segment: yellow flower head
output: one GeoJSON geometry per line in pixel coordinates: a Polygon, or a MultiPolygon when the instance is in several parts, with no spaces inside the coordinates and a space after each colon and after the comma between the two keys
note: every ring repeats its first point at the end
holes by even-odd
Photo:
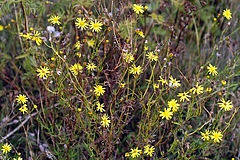
{"type": "Polygon", "coordinates": [[[97,106],[96,110],[101,112],[101,113],[105,111],[104,106],[104,104],[100,104],[100,102],[97,102],[96,106],[97,104],[97,106]]]}
{"type": "Polygon", "coordinates": [[[170,87],[177,88],[181,86],[180,81],[181,80],[177,80],[171,76],[170,75],[169,85],[170,87]]]}
{"type": "Polygon", "coordinates": [[[70,71],[76,76],[77,76],[79,72],[82,72],[83,68],[79,63],[77,63],[75,64],[70,67],[70,71]]]}
{"type": "Polygon", "coordinates": [[[154,90],[159,88],[159,84],[155,83],[153,85],[154,90]]]}
{"type": "Polygon", "coordinates": [[[91,40],[87,40],[87,43],[89,47],[94,47],[95,44],[95,40],[93,39],[89,39],[91,40]]]}
{"type": "Polygon", "coordinates": [[[148,6],[144,6],[144,10],[148,10],[148,6]]]}
{"type": "Polygon", "coordinates": [[[144,146],[144,153],[149,156],[152,157],[155,150],[155,147],[153,146],[148,145],[144,146]]]}
{"type": "Polygon", "coordinates": [[[173,111],[172,113],[171,108],[166,108],[168,109],[164,108],[164,111],[160,111],[160,118],[161,116],[164,120],[165,117],[166,120],[170,120],[172,118],[173,114],[173,111]]]}
{"type": "Polygon", "coordinates": [[[162,84],[162,85],[167,84],[167,80],[165,79],[161,76],[159,76],[159,78],[158,82],[162,84]]]}
{"type": "Polygon", "coordinates": [[[1,148],[3,154],[10,152],[12,148],[8,143],[6,143],[2,146],[2,150],[1,148]]]}
{"type": "Polygon", "coordinates": [[[223,135],[221,132],[222,131],[212,131],[210,136],[211,138],[214,142],[215,143],[220,143],[222,141],[223,135]]]}
{"type": "Polygon", "coordinates": [[[18,159],[14,158],[13,160],[24,160],[20,157],[16,158],[18,159]]]}
{"type": "Polygon", "coordinates": [[[182,93],[178,93],[178,95],[176,96],[180,97],[180,102],[184,102],[186,99],[186,101],[190,101],[189,98],[191,96],[187,95],[190,93],[188,92],[184,92],[182,93]]]}
{"type": "Polygon", "coordinates": [[[94,87],[94,91],[95,95],[99,97],[99,96],[104,94],[105,92],[105,88],[104,87],[100,85],[97,85],[94,87]]]}
{"type": "Polygon", "coordinates": [[[129,157],[130,156],[129,152],[126,152],[125,155],[125,157],[129,157]]]}
{"type": "Polygon", "coordinates": [[[224,80],[221,81],[221,82],[223,86],[225,86],[227,82],[224,80]]]}
{"type": "Polygon", "coordinates": [[[207,89],[206,87],[206,92],[210,93],[212,90],[211,86],[210,88],[209,86],[207,89]]]}
{"type": "Polygon", "coordinates": [[[158,55],[156,53],[152,52],[148,52],[146,55],[148,59],[148,60],[153,61],[157,61],[158,59],[158,55]]]}
{"type": "Polygon", "coordinates": [[[53,15],[48,19],[48,23],[49,22],[54,25],[56,24],[59,25],[62,23],[59,21],[61,17],[53,15]]]}
{"type": "Polygon", "coordinates": [[[103,119],[101,121],[101,125],[104,127],[109,127],[109,126],[111,122],[109,119],[109,118],[105,113],[101,119],[103,119]]]}
{"type": "Polygon", "coordinates": [[[135,32],[140,36],[143,38],[145,37],[143,31],[140,29],[136,29],[135,32]]]}
{"type": "Polygon", "coordinates": [[[120,83],[119,84],[120,89],[121,88],[125,88],[126,84],[127,83],[122,82],[120,83]]]}
{"type": "Polygon", "coordinates": [[[1,32],[4,28],[1,24],[0,26],[0,30],[1,32]]]}
{"type": "Polygon", "coordinates": [[[44,66],[45,67],[39,66],[41,67],[37,69],[38,74],[36,75],[40,78],[47,79],[48,75],[49,77],[50,72],[49,68],[44,66]]]}
{"type": "Polygon", "coordinates": [[[81,45],[80,41],[77,41],[74,46],[74,49],[75,47],[78,51],[80,49],[81,45]]]}
{"type": "Polygon", "coordinates": [[[98,67],[93,63],[88,63],[86,66],[86,67],[88,71],[92,71],[96,69],[98,67]]]}
{"type": "Polygon", "coordinates": [[[214,76],[218,74],[217,69],[216,67],[211,65],[210,63],[208,67],[207,66],[208,72],[209,74],[214,76]]]}
{"type": "Polygon", "coordinates": [[[197,83],[191,90],[190,88],[190,92],[194,93],[192,94],[197,94],[198,95],[202,93],[203,93],[204,88],[200,85],[197,83]]]}
{"type": "Polygon", "coordinates": [[[21,38],[22,37],[28,40],[32,39],[32,34],[30,33],[21,33],[19,34],[21,38]]]}
{"type": "Polygon", "coordinates": [[[131,68],[130,66],[130,73],[134,75],[140,75],[142,72],[142,67],[140,66],[136,67],[134,64],[131,68]]]}
{"type": "Polygon", "coordinates": [[[77,27],[78,28],[82,30],[86,30],[88,27],[88,23],[87,23],[85,18],[77,18],[75,24],[77,27]]]}
{"type": "Polygon", "coordinates": [[[17,100],[18,104],[25,104],[28,100],[29,99],[25,96],[27,95],[21,94],[19,94],[16,98],[16,102],[17,100]]]}
{"type": "Polygon", "coordinates": [[[168,102],[168,107],[173,111],[171,112],[176,112],[178,109],[180,105],[177,101],[178,100],[173,99],[169,101],[168,102]]]}
{"type": "Polygon", "coordinates": [[[144,46],[144,51],[147,51],[148,50],[148,46],[144,46]]]}
{"type": "Polygon", "coordinates": [[[41,39],[39,31],[34,31],[34,32],[31,39],[34,41],[35,41],[35,42],[38,46],[42,44],[42,39],[41,39]]]}
{"type": "Polygon", "coordinates": [[[26,114],[24,113],[28,111],[27,105],[25,103],[23,106],[19,108],[19,112],[20,111],[23,113],[21,114],[26,114]]]}
{"type": "Polygon", "coordinates": [[[139,150],[138,147],[134,149],[131,148],[131,152],[128,153],[130,153],[132,158],[135,158],[141,155],[142,154],[142,150],[139,150]]]}
{"type": "Polygon", "coordinates": [[[228,20],[230,20],[232,18],[230,9],[225,9],[223,12],[223,16],[228,20]]]}
{"type": "Polygon", "coordinates": [[[201,137],[202,135],[201,139],[204,141],[210,140],[210,136],[211,132],[208,130],[204,131],[206,132],[201,132],[201,137]]]}
{"type": "Polygon", "coordinates": [[[130,63],[134,61],[134,56],[130,53],[125,52],[124,54],[123,52],[123,59],[124,59],[126,63],[130,63]]]}
{"type": "Polygon", "coordinates": [[[90,28],[93,32],[97,32],[101,31],[103,23],[102,25],[102,22],[99,21],[95,19],[95,21],[91,21],[90,24],[90,28]]]}
{"type": "Polygon", "coordinates": [[[137,4],[133,4],[133,11],[137,14],[143,13],[144,11],[144,7],[141,5],[137,4]]]}
{"type": "Polygon", "coordinates": [[[218,103],[220,108],[223,109],[225,110],[223,111],[228,111],[232,109],[233,107],[232,102],[229,100],[225,101],[222,97],[220,101],[222,102],[218,103]]]}

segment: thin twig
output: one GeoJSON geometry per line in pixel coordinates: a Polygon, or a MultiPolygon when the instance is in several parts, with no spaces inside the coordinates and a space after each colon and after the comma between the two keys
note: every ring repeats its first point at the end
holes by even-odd
{"type": "Polygon", "coordinates": [[[12,131],[9,133],[4,137],[0,140],[0,144],[1,143],[6,139],[8,138],[21,128],[25,123],[27,123],[28,120],[32,117],[36,116],[39,112],[37,112],[39,111],[35,112],[27,116],[27,118],[17,127],[12,131]]]}

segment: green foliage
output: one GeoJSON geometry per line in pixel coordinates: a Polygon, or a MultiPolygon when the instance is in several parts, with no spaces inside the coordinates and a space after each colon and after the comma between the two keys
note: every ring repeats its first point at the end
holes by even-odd
{"type": "Polygon", "coordinates": [[[165,21],[163,16],[162,15],[158,15],[155,13],[153,13],[149,15],[150,17],[158,23],[161,24],[165,23],[163,22],[165,21]]]}
{"type": "Polygon", "coordinates": [[[132,37],[135,31],[136,27],[136,22],[135,20],[131,20],[127,19],[128,20],[121,21],[118,25],[119,32],[120,36],[124,38],[125,39],[132,37]]]}

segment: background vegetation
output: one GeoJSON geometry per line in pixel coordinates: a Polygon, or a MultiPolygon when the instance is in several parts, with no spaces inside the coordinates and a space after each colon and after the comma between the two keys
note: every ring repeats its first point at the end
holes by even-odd
{"type": "Polygon", "coordinates": [[[240,30],[239,15],[240,5],[238,0],[224,1],[214,0],[210,1],[190,0],[139,0],[135,1],[121,0],[54,0],[50,1],[28,0],[0,0],[0,23],[0,102],[1,108],[0,121],[0,159],[62,159],[214,159],[240,159],[240,149],[239,97],[240,63],[239,52],[240,30]],[[77,25],[76,18],[84,18],[89,28],[83,29],[77,25]],[[91,22],[97,22],[102,24],[99,31],[91,28],[91,22]],[[228,19],[222,15],[225,9],[230,9],[232,18],[228,19]],[[134,9],[134,4],[142,5],[142,13],[137,13],[134,9]],[[178,105],[175,111],[169,102],[174,99],[178,105]],[[24,95],[28,98],[26,102],[19,101],[19,95],[24,95]],[[4,144],[9,144],[12,149],[5,153],[4,144]],[[216,70],[216,75],[209,71],[210,63],[216,70]],[[213,131],[221,133],[224,137],[216,138],[213,131]],[[55,16],[59,17],[59,24],[51,20],[55,16]],[[153,150],[152,154],[145,149],[148,144],[153,150]],[[183,98],[180,93],[185,93],[189,96],[189,100],[183,98]],[[50,72],[42,73],[43,68],[50,72]],[[209,130],[209,136],[203,135],[209,130]]]}

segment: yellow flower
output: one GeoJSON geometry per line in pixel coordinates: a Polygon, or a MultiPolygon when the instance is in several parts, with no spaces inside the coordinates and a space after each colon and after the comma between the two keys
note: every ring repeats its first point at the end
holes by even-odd
{"type": "Polygon", "coordinates": [[[81,58],[82,54],[79,52],[74,54],[76,55],[76,56],[80,58],[81,58]]]}
{"type": "Polygon", "coordinates": [[[154,89],[158,89],[159,88],[159,84],[155,83],[153,86],[154,89]]]}
{"type": "Polygon", "coordinates": [[[96,106],[97,104],[97,106],[96,110],[101,112],[101,113],[105,111],[104,106],[104,104],[100,104],[100,102],[97,102],[96,106]]]}
{"type": "Polygon", "coordinates": [[[148,50],[148,46],[144,46],[144,51],[147,51],[148,50]]]}
{"type": "Polygon", "coordinates": [[[90,28],[93,32],[97,32],[101,31],[103,23],[102,25],[102,22],[95,20],[96,21],[91,21],[90,24],[90,28]]]}
{"type": "Polygon", "coordinates": [[[42,39],[39,37],[34,37],[31,39],[35,41],[35,42],[38,46],[42,44],[42,39]]]}
{"type": "Polygon", "coordinates": [[[34,40],[35,42],[38,46],[42,44],[42,40],[40,36],[40,33],[38,31],[34,31],[32,38],[33,42],[34,40]]]}
{"type": "Polygon", "coordinates": [[[137,4],[133,4],[133,11],[137,14],[143,13],[144,11],[144,7],[141,5],[137,4]]]}
{"type": "Polygon", "coordinates": [[[86,66],[86,67],[88,71],[92,71],[96,69],[98,67],[93,63],[88,63],[86,66]]]}
{"type": "Polygon", "coordinates": [[[124,59],[126,63],[130,63],[134,61],[134,56],[130,53],[126,53],[128,52],[124,53],[123,54],[123,59],[124,59]]]}
{"type": "Polygon", "coordinates": [[[24,113],[28,111],[27,105],[25,103],[23,106],[19,108],[19,112],[20,111],[23,113],[21,114],[26,114],[24,113]]]}
{"type": "Polygon", "coordinates": [[[228,111],[232,109],[233,107],[232,102],[228,100],[226,101],[222,98],[219,100],[222,102],[218,103],[220,108],[223,109],[225,110],[223,111],[228,111]]]}
{"type": "Polygon", "coordinates": [[[40,35],[39,31],[33,31],[33,35],[36,37],[39,37],[40,35]]]}
{"type": "Polygon", "coordinates": [[[164,120],[165,117],[166,120],[170,120],[172,118],[173,114],[173,112],[171,112],[171,108],[166,108],[168,109],[164,108],[164,111],[160,111],[160,118],[161,116],[164,120]]]}
{"type": "Polygon", "coordinates": [[[77,41],[74,46],[74,49],[75,47],[78,51],[80,49],[81,45],[80,41],[77,41]]]}
{"type": "Polygon", "coordinates": [[[154,146],[153,146],[148,145],[144,146],[144,153],[150,156],[151,157],[152,157],[155,149],[154,146]]]}
{"type": "Polygon", "coordinates": [[[109,118],[105,113],[101,119],[103,119],[101,121],[101,125],[104,127],[109,127],[109,126],[111,122],[109,119],[109,118]]]}
{"type": "Polygon", "coordinates": [[[0,30],[1,32],[4,28],[1,24],[0,26],[0,30]]]}
{"type": "Polygon", "coordinates": [[[214,76],[218,74],[217,69],[216,67],[211,65],[210,63],[208,67],[207,66],[208,72],[209,74],[214,76]]]}
{"type": "Polygon", "coordinates": [[[210,93],[212,90],[211,86],[210,88],[209,86],[207,89],[206,87],[206,92],[210,93]]]}
{"type": "Polygon", "coordinates": [[[94,90],[95,95],[99,97],[99,96],[104,94],[105,92],[105,88],[103,86],[99,85],[95,85],[94,90]]]}
{"type": "Polygon", "coordinates": [[[79,75],[77,74],[83,70],[83,67],[78,63],[75,64],[70,67],[70,71],[76,76],[79,75]]]}
{"type": "Polygon", "coordinates": [[[127,151],[125,154],[125,157],[129,157],[130,155],[127,151]]]}
{"type": "Polygon", "coordinates": [[[189,97],[190,97],[188,94],[188,92],[184,92],[182,93],[178,93],[178,95],[176,96],[180,97],[180,102],[184,102],[185,100],[188,101],[189,101],[189,97]]]}
{"type": "Polygon", "coordinates": [[[6,143],[2,146],[2,150],[1,148],[3,154],[10,152],[12,148],[8,143],[6,143]]]}
{"type": "Polygon", "coordinates": [[[29,99],[25,96],[27,95],[22,94],[19,94],[16,98],[16,99],[19,105],[20,104],[25,104],[28,100],[29,99]]]}
{"type": "Polygon", "coordinates": [[[144,6],[144,10],[148,10],[148,6],[144,6]]]}
{"type": "Polygon", "coordinates": [[[228,20],[230,20],[232,18],[230,9],[225,9],[223,12],[223,16],[228,20]]]}
{"type": "Polygon", "coordinates": [[[171,76],[170,75],[169,85],[170,87],[177,88],[181,86],[180,81],[181,80],[177,80],[171,76]]]}
{"type": "Polygon", "coordinates": [[[221,81],[221,82],[224,87],[226,85],[226,81],[224,80],[221,81]]]}
{"type": "Polygon", "coordinates": [[[22,37],[28,40],[32,39],[32,37],[31,33],[24,33],[26,34],[23,33],[18,34],[21,36],[19,37],[22,37]]]}
{"type": "Polygon", "coordinates": [[[215,143],[220,143],[222,140],[223,136],[221,132],[222,131],[212,131],[210,136],[211,138],[214,142],[215,143]]]}
{"type": "Polygon", "coordinates": [[[44,66],[45,67],[39,66],[41,67],[37,69],[37,72],[40,72],[36,75],[40,78],[47,79],[48,75],[49,77],[50,72],[49,68],[44,66]]]}
{"type": "Polygon", "coordinates": [[[176,112],[178,109],[180,105],[179,104],[177,101],[178,100],[173,99],[169,101],[168,102],[168,107],[173,111],[171,112],[176,112]]]}
{"type": "Polygon", "coordinates": [[[190,88],[190,92],[194,93],[192,94],[197,94],[198,95],[202,93],[203,93],[203,89],[205,89],[200,85],[198,85],[198,82],[191,90],[190,88]]]}
{"type": "Polygon", "coordinates": [[[143,38],[145,37],[143,31],[139,29],[136,29],[135,32],[140,36],[143,38]]]}
{"type": "Polygon", "coordinates": [[[131,68],[130,66],[130,73],[134,75],[140,75],[142,72],[142,67],[140,66],[137,67],[134,65],[133,64],[131,68]]]}
{"type": "Polygon", "coordinates": [[[89,40],[88,39],[87,43],[89,47],[94,47],[95,43],[95,40],[93,39],[89,40]]]}
{"type": "Polygon", "coordinates": [[[168,83],[167,82],[166,80],[161,77],[163,76],[159,76],[160,79],[157,81],[159,82],[163,85],[168,83]]]}
{"type": "Polygon", "coordinates": [[[80,28],[82,30],[86,30],[88,27],[88,23],[87,23],[85,18],[77,18],[75,24],[77,27],[78,28],[80,28]]]}
{"type": "Polygon", "coordinates": [[[122,82],[120,84],[119,82],[119,87],[122,88],[124,88],[126,85],[126,83],[122,82]]]}
{"type": "Polygon", "coordinates": [[[142,150],[139,150],[138,147],[134,149],[131,148],[131,152],[128,153],[130,153],[132,158],[135,158],[141,155],[142,154],[142,150]]]}
{"type": "Polygon", "coordinates": [[[203,136],[200,138],[204,140],[202,141],[210,140],[210,136],[211,132],[208,130],[204,131],[206,132],[201,132],[201,136],[203,136]]]}
{"type": "Polygon", "coordinates": [[[24,160],[20,157],[16,158],[12,159],[14,160],[24,160]]]}
{"type": "Polygon", "coordinates": [[[59,20],[61,17],[53,15],[48,19],[48,23],[49,22],[54,25],[56,25],[54,24],[60,25],[61,23],[59,20]]]}
{"type": "Polygon", "coordinates": [[[148,52],[148,54],[146,55],[148,59],[148,60],[153,61],[157,61],[158,59],[158,55],[157,54],[152,52],[148,52]]]}

